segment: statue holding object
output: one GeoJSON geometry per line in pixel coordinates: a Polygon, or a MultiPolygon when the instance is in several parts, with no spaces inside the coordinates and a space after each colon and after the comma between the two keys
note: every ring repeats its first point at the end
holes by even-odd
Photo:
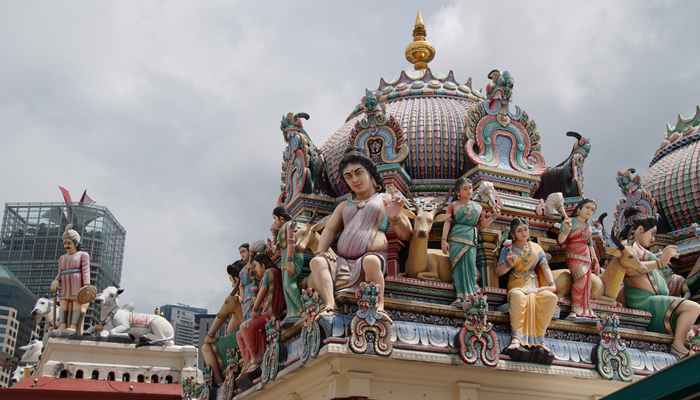
{"type": "Polygon", "coordinates": [[[536,243],[529,241],[529,228],[525,220],[515,217],[510,224],[510,237],[513,242],[505,242],[501,251],[496,271],[499,276],[510,274],[508,278],[508,300],[512,339],[510,345],[503,351],[517,360],[527,359],[549,364],[553,359],[553,353],[544,344],[545,333],[552,319],[558,299],[555,293],[556,289],[544,250],[536,243]]]}
{"type": "Polygon", "coordinates": [[[85,315],[90,303],[96,298],[96,288],[90,285],[90,257],[88,253],[80,250],[81,236],[69,223],[65,229],[63,236],[63,245],[66,253],[58,259],[58,274],[51,285],[51,293],[58,293],[62,314],[58,328],[58,332],[72,334],[82,334],[85,315]]]}
{"type": "Polygon", "coordinates": [[[571,288],[571,297],[572,311],[567,318],[579,322],[595,322],[597,318],[591,307],[591,274],[599,274],[600,266],[592,241],[592,231],[589,223],[597,208],[597,204],[592,199],[583,199],[575,207],[572,219],[565,215],[557,241],[566,249],[566,262],[573,282],[571,288]]]}
{"type": "Polygon", "coordinates": [[[451,305],[461,308],[465,298],[479,292],[479,287],[477,281],[477,267],[476,263],[478,235],[476,230],[486,228],[494,222],[494,212],[498,212],[497,202],[487,208],[478,202],[472,200],[472,182],[463,176],[455,182],[454,191],[457,195],[457,199],[448,206],[447,215],[443,227],[441,246],[444,253],[448,254],[452,268],[452,276],[457,298],[451,305]]]}
{"type": "Polygon", "coordinates": [[[700,305],[696,302],[679,297],[669,296],[669,289],[661,270],[667,267],[671,259],[678,256],[678,249],[675,245],[666,246],[659,257],[647,249],[654,243],[657,226],[656,218],[651,216],[644,216],[637,218],[627,213],[628,225],[620,232],[623,237],[631,236],[632,248],[636,257],[641,263],[643,270],[639,272],[628,272],[624,282],[625,299],[628,307],[651,312],[652,318],[647,329],[657,332],[673,334],[672,353],[680,358],[688,356],[689,351],[685,344],[688,333],[695,323],[700,315],[700,305]]]}
{"type": "Polygon", "coordinates": [[[403,206],[403,199],[396,192],[383,193],[384,187],[383,180],[374,163],[365,154],[352,149],[344,156],[339,165],[339,171],[351,192],[351,197],[337,206],[325,225],[314,258],[310,261],[311,275],[309,285],[318,292],[325,305],[320,314],[332,314],[335,310],[334,290],[345,289],[351,290],[361,281],[374,282],[379,288],[377,307],[382,312],[384,297],[384,277],[388,244],[386,233],[390,226],[401,240],[408,240],[411,235],[411,225],[407,217],[401,213],[403,206]],[[327,251],[339,233],[335,259],[327,255],[327,251]]]}

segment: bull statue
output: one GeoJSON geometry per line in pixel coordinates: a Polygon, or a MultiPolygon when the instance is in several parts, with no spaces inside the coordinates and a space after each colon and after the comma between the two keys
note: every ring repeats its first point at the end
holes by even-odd
{"type": "Polygon", "coordinates": [[[590,152],[591,145],[588,139],[576,132],[567,132],[565,135],[576,139],[569,156],[558,165],[546,169],[541,176],[541,182],[539,187],[532,198],[545,199],[550,193],[562,192],[564,197],[572,197],[583,196],[584,183],[583,170],[583,165],[590,152]]]}
{"type": "Polygon", "coordinates": [[[100,305],[100,320],[96,326],[89,329],[88,334],[99,330],[99,336],[104,337],[111,337],[130,338],[138,342],[138,345],[155,345],[170,346],[174,345],[174,330],[170,322],[160,315],[140,313],[136,313],[128,307],[119,307],[118,296],[122,294],[125,289],[119,289],[113,286],[108,286],[95,298],[95,303],[100,305]]]}

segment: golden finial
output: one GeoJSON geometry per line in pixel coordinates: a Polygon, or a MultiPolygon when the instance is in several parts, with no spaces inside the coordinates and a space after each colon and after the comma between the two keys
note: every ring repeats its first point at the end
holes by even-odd
{"type": "Polygon", "coordinates": [[[416,70],[420,70],[427,69],[427,64],[434,58],[436,51],[429,41],[427,41],[427,35],[425,25],[420,11],[418,11],[413,30],[413,41],[406,47],[405,56],[408,61],[413,64],[416,70]]]}

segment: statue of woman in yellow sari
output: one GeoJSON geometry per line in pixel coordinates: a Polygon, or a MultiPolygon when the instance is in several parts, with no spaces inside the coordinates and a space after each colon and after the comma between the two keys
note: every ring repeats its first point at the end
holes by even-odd
{"type": "Polygon", "coordinates": [[[532,352],[543,353],[539,358],[543,358],[545,362],[551,362],[553,354],[544,344],[545,333],[552,319],[558,299],[552,274],[545,254],[542,248],[536,243],[529,241],[529,229],[527,223],[519,218],[513,218],[510,227],[510,236],[513,241],[504,243],[497,267],[497,273],[500,277],[510,272],[508,279],[508,298],[512,340],[504,352],[513,355],[532,352]]]}

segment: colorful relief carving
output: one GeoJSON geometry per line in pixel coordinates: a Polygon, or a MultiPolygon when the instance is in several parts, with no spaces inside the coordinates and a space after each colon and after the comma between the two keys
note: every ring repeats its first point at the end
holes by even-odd
{"type": "Polygon", "coordinates": [[[362,282],[359,287],[356,294],[358,309],[350,324],[350,332],[349,345],[352,351],[356,353],[371,353],[383,356],[389,356],[393,349],[393,344],[391,339],[391,335],[393,327],[393,322],[389,316],[385,312],[378,310],[379,287],[373,282],[368,283],[362,282]]]}
{"type": "Polygon", "coordinates": [[[265,341],[266,345],[261,364],[261,374],[260,381],[262,385],[275,380],[280,366],[280,324],[274,317],[273,319],[268,320],[265,326],[265,341]]]}
{"type": "Polygon", "coordinates": [[[392,116],[387,116],[384,104],[379,102],[378,97],[372,92],[367,89],[363,102],[363,109],[365,116],[356,123],[349,136],[349,147],[361,150],[371,158],[375,164],[393,163],[401,163],[408,157],[408,146],[405,135],[398,121],[392,116]]]}
{"type": "Polygon", "coordinates": [[[514,80],[508,71],[492,70],[487,77],[492,81],[486,87],[486,99],[470,106],[467,112],[465,135],[465,149],[469,158],[473,163],[490,167],[520,172],[532,175],[541,175],[545,168],[544,159],[540,149],[540,138],[536,125],[523,110],[516,106],[516,110],[514,114],[509,110],[514,80]]]}
{"type": "Polygon", "coordinates": [[[306,363],[310,359],[316,358],[321,347],[322,333],[318,318],[322,306],[322,302],[318,294],[312,289],[305,289],[302,293],[302,299],[303,307],[302,316],[304,324],[302,328],[301,335],[303,343],[303,348],[301,358],[302,363],[306,363]]]}
{"type": "Polygon", "coordinates": [[[459,345],[459,354],[463,361],[468,364],[475,364],[480,363],[486,366],[494,367],[498,364],[500,347],[498,338],[492,324],[487,319],[488,303],[485,295],[473,295],[465,303],[465,312],[466,316],[464,324],[458,335],[459,345]]]}
{"type": "Polygon", "coordinates": [[[625,342],[621,339],[620,330],[620,321],[618,315],[612,314],[604,317],[603,322],[598,324],[598,328],[600,336],[600,341],[595,351],[595,362],[598,371],[603,378],[610,380],[619,380],[627,382],[631,381],[633,373],[631,357],[628,350],[625,342]]]}

